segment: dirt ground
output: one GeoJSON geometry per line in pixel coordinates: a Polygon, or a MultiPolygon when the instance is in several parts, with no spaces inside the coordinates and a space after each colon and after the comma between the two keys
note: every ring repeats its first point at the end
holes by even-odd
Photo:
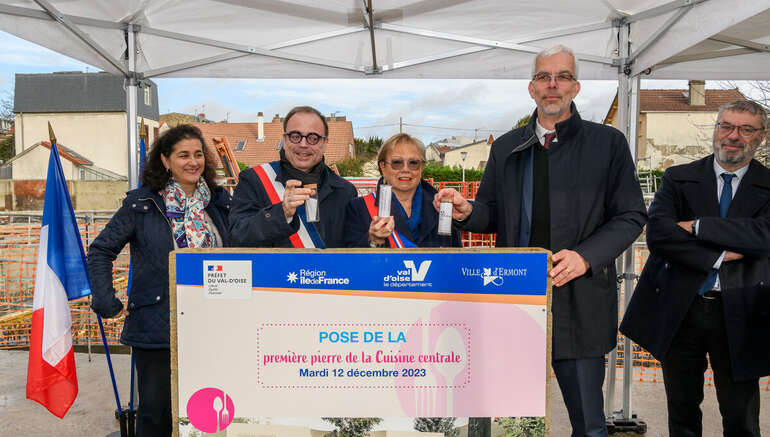
{"type": "MultiPolygon", "coordinates": [[[[56,436],[60,437],[107,436],[119,430],[114,414],[116,406],[104,355],[92,354],[92,361],[88,361],[88,354],[80,353],[76,354],[79,388],[79,394],[74,404],[64,419],[58,419],[38,404],[25,398],[27,352],[0,350],[0,435],[7,436],[41,437],[56,436]]],[[[633,387],[632,405],[639,418],[648,424],[648,437],[667,436],[666,420],[665,395],[662,383],[635,383],[633,387]]],[[[560,437],[570,435],[569,423],[557,384],[554,378],[551,391],[551,435],[560,437]]],[[[705,387],[704,416],[704,437],[715,437],[722,434],[714,387],[705,387]]],[[[128,404],[129,360],[128,355],[113,355],[113,363],[117,375],[121,400],[124,405],[128,404]]],[[[761,394],[761,411],[760,422],[762,434],[770,436],[770,392],[763,387],[761,394]]],[[[618,380],[616,400],[618,410],[622,397],[622,383],[618,380]]]]}

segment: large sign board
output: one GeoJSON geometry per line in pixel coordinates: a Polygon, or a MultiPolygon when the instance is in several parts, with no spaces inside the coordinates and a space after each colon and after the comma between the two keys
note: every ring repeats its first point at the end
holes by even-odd
{"type": "Polygon", "coordinates": [[[175,251],[171,256],[172,399],[176,425],[181,417],[205,433],[224,429],[235,418],[290,417],[545,417],[549,374],[549,253],[541,250],[518,249],[500,250],[437,249],[375,250],[311,250],[222,249],[175,251]]]}

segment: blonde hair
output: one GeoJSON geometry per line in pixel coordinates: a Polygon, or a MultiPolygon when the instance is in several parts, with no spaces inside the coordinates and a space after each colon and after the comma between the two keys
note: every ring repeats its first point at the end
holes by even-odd
{"type": "Polygon", "coordinates": [[[420,145],[420,142],[416,139],[408,134],[404,133],[400,133],[392,136],[384,142],[379,151],[377,160],[378,164],[378,171],[382,174],[379,164],[386,161],[388,156],[396,145],[404,143],[413,145],[424,163],[426,160],[426,152],[424,147],[420,145]]]}

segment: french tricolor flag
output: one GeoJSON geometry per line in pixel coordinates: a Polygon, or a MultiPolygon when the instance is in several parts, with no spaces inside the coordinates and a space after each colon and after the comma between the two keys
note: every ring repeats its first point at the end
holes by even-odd
{"type": "Polygon", "coordinates": [[[69,301],[89,295],[91,291],[84,253],[56,144],[52,141],[48,171],[36,273],[26,393],[26,397],[39,403],[60,418],[64,416],[76,398],[78,387],[71,332],[72,322],[69,301]]]}

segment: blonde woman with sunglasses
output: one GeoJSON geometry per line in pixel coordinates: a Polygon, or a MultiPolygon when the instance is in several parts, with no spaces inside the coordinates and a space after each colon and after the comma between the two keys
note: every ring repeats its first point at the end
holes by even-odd
{"type": "Polygon", "coordinates": [[[438,214],[432,205],[436,190],[422,178],[422,171],[425,165],[425,149],[410,135],[401,133],[393,136],[384,143],[378,154],[378,167],[381,175],[376,192],[363,197],[353,199],[347,207],[344,232],[347,247],[462,247],[459,232],[453,228],[451,235],[443,236],[438,234],[438,214]],[[382,217],[377,215],[380,201],[380,192],[383,184],[391,186],[390,215],[382,217]]]}

